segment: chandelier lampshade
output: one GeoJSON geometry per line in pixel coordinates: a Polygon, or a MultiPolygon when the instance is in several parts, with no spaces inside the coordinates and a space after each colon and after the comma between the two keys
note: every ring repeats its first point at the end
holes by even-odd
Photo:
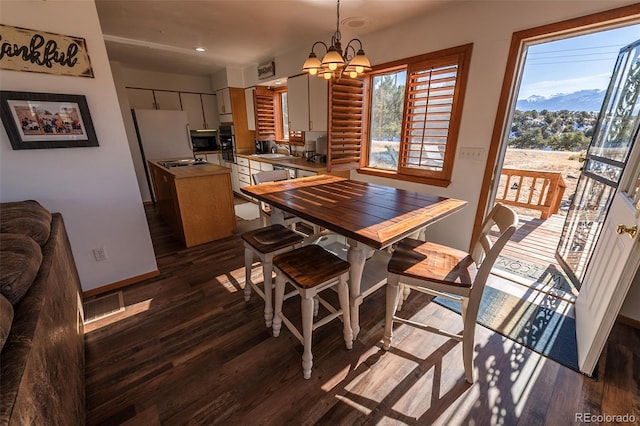
{"type": "Polygon", "coordinates": [[[371,64],[364,51],[360,40],[355,38],[349,41],[343,52],[341,42],[341,33],[339,27],[340,20],[339,9],[340,0],[337,0],[337,20],[336,31],[332,37],[330,46],[321,41],[314,42],[311,51],[301,70],[312,75],[317,75],[328,80],[332,78],[339,78],[345,73],[352,78],[356,78],[371,70],[371,64]],[[320,62],[315,51],[316,45],[322,45],[327,51],[320,62]],[[354,46],[357,42],[358,47],[357,51],[354,46]]]}

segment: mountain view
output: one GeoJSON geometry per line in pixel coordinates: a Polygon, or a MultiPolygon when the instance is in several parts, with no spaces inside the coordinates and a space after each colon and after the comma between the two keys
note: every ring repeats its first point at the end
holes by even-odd
{"type": "Polygon", "coordinates": [[[590,89],[588,90],[582,90],[567,94],[558,94],[547,97],[533,95],[525,99],[519,99],[516,104],[516,109],[522,111],[530,111],[535,110],[540,111],[544,110],[551,111],[562,111],[560,110],[575,111],[599,112],[603,102],[606,91],[597,89],[590,89]]]}

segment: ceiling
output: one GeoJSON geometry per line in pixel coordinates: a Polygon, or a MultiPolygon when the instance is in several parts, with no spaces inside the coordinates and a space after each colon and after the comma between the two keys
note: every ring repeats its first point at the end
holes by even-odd
{"type": "MultiPolygon", "coordinates": [[[[209,75],[225,67],[242,67],[264,63],[288,51],[311,46],[317,39],[328,43],[336,27],[336,2],[331,0],[95,0],[109,58],[135,68],[194,75],[209,75]],[[200,53],[195,51],[195,47],[204,47],[207,51],[200,53]]],[[[340,27],[344,41],[354,37],[360,38],[370,32],[394,25],[417,15],[428,13],[449,0],[342,0],[340,7],[340,27]]]]}

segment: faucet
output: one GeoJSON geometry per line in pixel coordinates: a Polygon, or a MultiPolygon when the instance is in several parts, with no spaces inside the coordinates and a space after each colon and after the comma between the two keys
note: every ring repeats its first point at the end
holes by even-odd
{"type": "MultiPolygon", "coordinates": [[[[279,148],[283,148],[286,149],[288,155],[291,155],[291,150],[290,146],[286,145],[277,144],[275,145],[279,148]]],[[[276,150],[277,152],[277,149],[276,150]]]]}

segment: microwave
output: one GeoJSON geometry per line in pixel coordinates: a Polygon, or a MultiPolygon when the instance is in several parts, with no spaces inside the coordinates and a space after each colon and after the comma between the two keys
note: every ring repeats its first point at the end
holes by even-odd
{"type": "Polygon", "coordinates": [[[191,130],[190,133],[193,150],[195,152],[217,151],[219,148],[217,130],[203,129],[205,130],[191,130]]]}

